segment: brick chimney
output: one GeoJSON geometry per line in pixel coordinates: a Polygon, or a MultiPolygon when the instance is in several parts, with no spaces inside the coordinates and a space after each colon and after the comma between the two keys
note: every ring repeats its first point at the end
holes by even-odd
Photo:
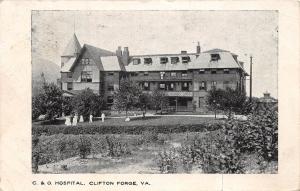
{"type": "Polygon", "coordinates": [[[124,65],[128,65],[129,63],[129,52],[128,47],[124,47],[124,48],[122,56],[124,65]]]}
{"type": "Polygon", "coordinates": [[[116,54],[118,57],[122,57],[122,51],[121,46],[118,46],[118,49],[116,50],[116,54]]]}
{"type": "Polygon", "coordinates": [[[199,54],[201,53],[201,50],[200,43],[199,41],[196,47],[196,53],[199,54]]]}

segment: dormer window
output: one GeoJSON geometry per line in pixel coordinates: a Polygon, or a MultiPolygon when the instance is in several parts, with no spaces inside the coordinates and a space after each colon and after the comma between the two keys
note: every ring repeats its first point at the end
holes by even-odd
{"type": "Polygon", "coordinates": [[[152,64],[152,58],[144,58],[144,64],[148,65],[151,64],[152,64]]]}
{"type": "Polygon", "coordinates": [[[220,60],[220,55],[218,54],[211,54],[211,60],[209,61],[216,61],[220,60]]]}
{"type": "Polygon", "coordinates": [[[199,72],[199,74],[204,74],[205,72],[205,70],[204,69],[200,69],[199,72]]]}
{"type": "Polygon", "coordinates": [[[141,61],[140,58],[134,58],[133,61],[133,65],[137,65],[140,64],[141,61]]]}
{"type": "Polygon", "coordinates": [[[213,69],[212,71],[211,69],[211,74],[216,74],[217,72],[217,70],[213,69]]]}
{"type": "Polygon", "coordinates": [[[229,74],[229,69],[225,69],[223,70],[224,74],[229,74]]]}
{"type": "Polygon", "coordinates": [[[166,64],[168,62],[168,58],[166,57],[161,57],[160,60],[161,65],[162,64],[166,64]]]}
{"type": "Polygon", "coordinates": [[[171,64],[175,64],[179,62],[179,57],[171,57],[171,64]]]}
{"type": "Polygon", "coordinates": [[[190,62],[190,57],[189,56],[185,56],[183,57],[182,58],[182,63],[186,63],[190,62]]]}

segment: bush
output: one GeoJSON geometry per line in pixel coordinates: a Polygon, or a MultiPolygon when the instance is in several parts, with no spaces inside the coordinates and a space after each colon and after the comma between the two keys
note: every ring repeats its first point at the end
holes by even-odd
{"type": "Polygon", "coordinates": [[[80,136],[80,141],[78,145],[79,153],[81,159],[85,159],[87,156],[87,155],[91,153],[91,141],[85,136],[80,136]]]}
{"type": "Polygon", "coordinates": [[[169,152],[164,150],[158,154],[158,162],[157,162],[159,169],[160,172],[165,174],[170,173],[176,173],[177,171],[177,158],[175,148],[174,150],[170,150],[169,152]]]}
{"type": "Polygon", "coordinates": [[[108,152],[108,156],[114,157],[118,157],[126,155],[131,154],[131,153],[128,147],[127,143],[123,143],[117,139],[113,136],[106,136],[107,146],[108,152]]]}
{"type": "Polygon", "coordinates": [[[143,134],[141,135],[143,143],[153,143],[158,141],[158,133],[154,131],[151,131],[147,130],[141,133],[143,134]]]}

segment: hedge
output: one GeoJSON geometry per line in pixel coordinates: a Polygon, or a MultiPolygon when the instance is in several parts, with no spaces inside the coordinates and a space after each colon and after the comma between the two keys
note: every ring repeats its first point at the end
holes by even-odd
{"type": "Polygon", "coordinates": [[[121,134],[121,133],[138,135],[145,131],[152,131],[158,133],[173,133],[192,132],[196,132],[211,131],[216,130],[221,128],[221,124],[217,123],[209,124],[211,123],[202,123],[200,124],[196,124],[174,125],[148,126],[142,126],[144,125],[136,126],[108,126],[86,125],[84,126],[80,125],[76,126],[52,125],[37,125],[32,127],[32,134],[39,135],[43,134],[46,135],[52,135],[61,133],[64,134],[72,134],[76,135],[81,134],[121,134]]]}

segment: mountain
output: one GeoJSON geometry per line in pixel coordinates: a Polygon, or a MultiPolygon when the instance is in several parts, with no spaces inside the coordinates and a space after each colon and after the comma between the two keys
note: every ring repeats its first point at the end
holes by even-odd
{"type": "Polygon", "coordinates": [[[38,91],[38,89],[42,86],[43,82],[43,78],[41,75],[43,72],[46,83],[47,82],[50,83],[52,82],[56,84],[57,83],[57,79],[60,78],[60,67],[56,64],[46,59],[44,59],[38,56],[35,56],[32,60],[32,92],[34,96],[38,91]]]}

